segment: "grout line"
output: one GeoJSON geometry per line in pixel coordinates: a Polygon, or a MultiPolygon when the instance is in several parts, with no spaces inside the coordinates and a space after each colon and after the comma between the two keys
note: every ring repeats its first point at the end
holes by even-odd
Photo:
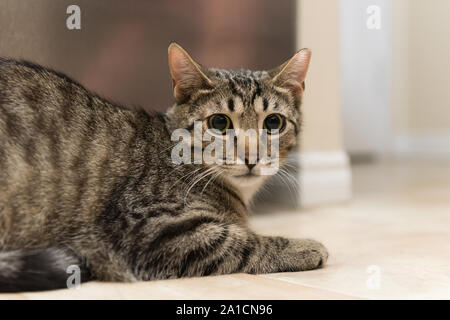
{"type": "Polygon", "coordinates": [[[333,289],[320,287],[312,285],[300,283],[286,277],[273,277],[269,275],[266,275],[261,277],[264,277],[269,278],[273,280],[277,280],[283,282],[285,282],[299,286],[302,286],[311,288],[324,291],[328,291],[333,293],[342,295],[355,299],[366,299],[368,298],[352,295],[351,295],[347,293],[333,289]]]}

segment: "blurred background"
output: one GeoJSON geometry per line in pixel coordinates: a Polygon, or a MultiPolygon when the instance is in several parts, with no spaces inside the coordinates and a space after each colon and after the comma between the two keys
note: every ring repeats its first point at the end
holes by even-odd
{"type": "MultiPolygon", "coordinates": [[[[441,168],[446,172],[450,151],[450,93],[448,89],[450,69],[450,2],[446,0],[425,1],[421,0],[345,0],[335,1],[313,0],[291,0],[277,1],[263,0],[229,1],[183,0],[158,1],[80,0],[0,0],[0,56],[27,59],[68,74],[88,88],[118,103],[133,107],[138,105],[150,110],[164,110],[173,103],[167,60],[167,45],[174,40],[187,49],[196,60],[205,65],[226,68],[268,69],[278,65],[302,47],[312,48],[313,56],[307,81],[304,105],[304,126],[300,150],[291,160],[301,168],[300,173],[292,172],[290,183],[300,186],[287,186],[279,181],[273,183],[279,193],[260,196],[265,201],[289,203],[286,194],[294,195],[295,203],[308,207],[347,202],[362,190],[381,192],[395,186],[402,190],[408,190],[408,180],[395,181],[397,171],[403,177],[411,177],[410,171],[429,176],[427,170],[441,168]],[[81,9],[80,29],[68,30],[66,23],[71,14],[65,11],[73,3],[81,9]]],[[[446,176],[437,174],[430,183],[435,185],[446,176]]],[[[440,184],[440,193],[450,191],[448,185],[440,184]]]]}
{"type": "Polygon", "coordinates": [[[148,109],[165,110],[173,103],[171,83],[167,61],[167,49],[170,42],[175,41],[182,45],[198,61],[205,65],[227,68],[268,68],[288,58],[295,50],[295,1],[284,1],[277,3],[270,1],[209,1],[199,0],[185,1],[181,0],[159,1],[134,0],[130,1],[106,0],[57,1],[53,0],[0,0],[1,52],[2,56],[22,57],[67,73],[90,89],[125,105],[139,105],[148,109]],[[65,26],[70,14],[66,14],[67,7],[75,3],[81,11],[81,30],[70,30],[65,26]]]}

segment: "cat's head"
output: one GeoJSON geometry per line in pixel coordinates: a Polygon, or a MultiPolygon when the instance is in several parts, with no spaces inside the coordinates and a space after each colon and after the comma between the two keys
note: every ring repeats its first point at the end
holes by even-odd
{"type": "MultiPolygon", "coordinates": [[[[204,163],[205,167],[223,176],[226,180],[235,185],[246,186],[260,183],[270,170],[265,170],[274,164],[270,146],[274,139],[278,139],[278,155],[281,164],[298,142],[301,122],[300,104],[305,86],[305,78],[310,60],[311,52],[307,49],[300,50],[290,59],[278,67],[268,71],[232,70],[223,70],[204,67],[194,61],[179,45],[172,43],[169,47],[169,66],[173,84],[173,91],[176,102],[167,112],[171,129],[184,128],[194,136],[194,122],[201,124],[202,132],[212,129],[214,139],[221,139],[226,146],[227,141],[234,147],[234,163],[204,163]],[[258,139],[240,138],[249,129],[253,129],[259,136],[264,128],[267,133],[266,155],[259,152],[263,146],[258,139]],[[257,144],[257,152],[249,146],[252,142],[257,144]]],[[[219,154],[215,153],[217,157],[224,160],[230,158],[229,150],[219,154]]],[[[199,143],[204,149],[211,142],[203,141],[199,143]]]]}

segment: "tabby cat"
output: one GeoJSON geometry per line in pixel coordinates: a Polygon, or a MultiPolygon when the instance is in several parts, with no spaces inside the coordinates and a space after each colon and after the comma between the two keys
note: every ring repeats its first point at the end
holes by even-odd
{"type": "Polygon", "coordinates": [[[169,65],[172,78],[175,103],[165,114],[150,114],[142,110],[128,110],[95,95],[64,75],[32,63],[0,58],[0,291],[6,292],[42,290],[66,287],[68,265],[80,266],[82,281],[135,281],[224,274],[239,272],[262,273],[308,270],[322,266],[327,258],[327,250],[315,240],[261,236],[249,230],[247,223],[248,207],[253,195],[268,178],[260,172],[268,163],[250,163],[247,152],[241,164],[175,164],[171,157],[174,144],[170,135],[175,129],[183,128],[193,132],[193,121],[200,120],[207,127],[223,132],[227,129],[259,129],[278,130],[279,158],[282,163],[297,141],[300,128],[300,106],[310,55],[310,50],[302,49],[281,66],[270,71],[224,70],[203,67],[195,62],[178,44],[169,45],[169,65]]]}

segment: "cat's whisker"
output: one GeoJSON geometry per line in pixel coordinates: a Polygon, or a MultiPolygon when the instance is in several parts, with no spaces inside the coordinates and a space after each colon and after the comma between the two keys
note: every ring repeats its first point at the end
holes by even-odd
{"type": "Polygon", "coordinates": [[[184,200],[185,206],[187,203],[187,198],[190,192],[194,187],[197,184],[202,180],[207,177],[214,172],[207,172],[209,173],[205,173],[202,175],[194,182],[192,184],[187,190],[185,195],[184,200]]]}
{"type": "Polygon", "coordinates": [[[184,203],[186,204],[186,200],[189,194],[193,187],[203,179],[211,174],[212,174],[215,172],[212,170],[216,169],[213,167],[211,168],[210,168],[196,176],[197,178],[198,176],[197,180],[194,181],[188,189],[185,195],[184,199],[184,203]]]}
{"type": "Polygon", "coordinates": [[[212,176],[205,185],[201,192],[202,195],[203,193],[207,187],[209,183],[219,177],[224,171],[225,170],[220,170],[217,174],[212,176]]]}
{"type": "Polygon", "coordinates": [[[292,183],[288,183],[288,188],[291,190],[294,202],[296,201],[299,193],[299,181],[288,172],[284,170],[282,170],[282,174],[292,183]]]}
{"type": "Polygon", "coordinates": [[[193,182],[202,177],[202,175],[207,174],[210,170],[211,169],[206,169],[202,167],[200,167],[189,175],[184,179],[189,179],[189,182],[186,183],[184,190],[185,190],[190,187],[193,182]],[[197,172],[201,170],[204,170],[200,172],[197,172]]]}
{"type": "Polygon", "coordinates": [[[287,186],[289,190],[289,194],[292,200],[293,193],[292,189],[291,189],[289,181],[286,180],[284,176],[280,175],[279,178],[281,182],[287,186]]]}
{"type": "Polygon", "coordinates": [[[174,184],[173,185],[172,184],[170,188],[172,188],[180,181],[188,178],[189,176],[193,175],[197,172],[203,168],[198,168],[196,169],[191,171],[184,175],[180,178],[176,180],[174,184]]]}
{"type": "Polygon", "coordinates": [[[297,179],[293,176],[292,175],[292,174],[283,168],[280,168],[279,173],[287,177],[288,179],[292,181],[294,186],[296,186],[298,183],[297,179]]]}
{"type": "Polygon", "coordinates": [[[177,145],[175,144],[171,145],[170,146],[159,151],[161,153],[162,153],[168,150],[173,148],[173,147],[177,145]]]}
{"type": "Polygon", "coordinates": [[[294,177],[292,177],[289,173],[284,170],[280,168],[279,173],[275,177],[288,187],[291,198],[294,202],[297,200],[298,192],[298,184],[294,177]]]}
{"type": "Polygon", "coordinates": [[[171,172],[167,173],[170,175],[176,171],[184,171],[181,165],[178,165],[176,166],[169,171],[171,172]]]}
{"type": "Polygon", "coordinates": [[[202,190],[200,194],[202,195],[204,192],[209,183],[214,179],[215,175],[212,174],[210,178],[205,185],[202,190]]]}

